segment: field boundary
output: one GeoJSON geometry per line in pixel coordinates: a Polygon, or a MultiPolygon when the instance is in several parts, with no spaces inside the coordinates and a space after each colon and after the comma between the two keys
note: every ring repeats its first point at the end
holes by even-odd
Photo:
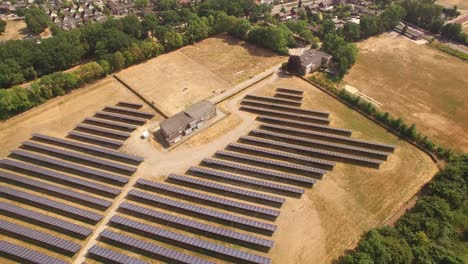
{"type": "Polygon", "coordinates": [[[439,165],[439,161],[435,155],[421,146],[417,144],[411,140],[403,136],[397,131],[373,117],[367,114],[356,106],[348,102],[329,91],[325,88],[322,87],[317,83],[311,81],[302,76],[298,76],[299,78],[317,88],[323,92],[330,96],[349,107],[360,114],[393,134],[399,138],[407,142],[420,150],[429,156],[431,160],[435,163],[439,170],[443,169],[440,163],[439,165]]]}

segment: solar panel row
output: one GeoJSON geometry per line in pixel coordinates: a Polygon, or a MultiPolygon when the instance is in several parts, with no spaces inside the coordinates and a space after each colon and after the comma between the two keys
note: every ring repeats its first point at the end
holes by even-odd
{"type": "Polygon", "coordinates": [[[75,131],[69,131],[68,135],[79,140],[94,142],[102,146],[107,147],[107,146],[111,147],[115,147],[117,148],[122,146],[124,144],[120,141],[112,140],[107,138],[99,137],[88,134],[75,131]]]}
{"type": "Polygon", "coordinates": [[[322,176],[327,172],[320,169],[299,165],[280,161],[262,158],[257,157],[243,154],[238,152],[222,151],[216,151],[216,155],[223,157],[229,157],[244,161],[251,162],[258,164],[262,164],[263,167],[274,169],[278,167],[284,168],[288,170],[293,170],[296,172],[301,172],[301,174],[322,176]]]}
{"type": "Polygon", "coordinates": [[[202,161],[208,165],[212,165],[225,167],[230,168],[237,171],[239,170],[261,175],[268,178],[275,178],[293,182],[298,183],[312,185],[316,182],[313,179],[304,177],[296,176],[280,172],[262,169],[256,167],[243,165],[236,163],[227,162],[222,160],[209,158],[206,158],[202,161]]]}
{"type": "Polygon", "coordinates": [[[110,167],[114,169],[122,170],[128,172],[133,173],[137,170],[135,167],[122,164],[110,161],[92,156],[85,155],[78,153],[66,150],[64,150],[40,144],[31,141],[23,142],[23,145],[36,149],[42,150],[56,154],[77,159],[84,161],[89,162],[100,165],[100,168],[105,167],[110,167]]]}
{"type": "Polygon", "coordinates": [[[311,116],[315,116],[319,117],[328,118],[330,114],[329,112],[317,111],[316,110],[302,109],[301,107],[291,106],[279,104],[271,103],[249,99],[243,99],[240,103],[246,105],[259,106],[265,108],[271,108],[287,112],[297,113],[311,116]]]}
{"type": "Polygon", "coordinates": [[[335,143],[319,140],[310,139],[302,137],[292,136],[287,134],[281,133],[277,133],[269,131],[255,129],[251,131],[251,135],[259,137],[272,139],[299,145],[303,146],[307,146],[315,148],[343,153],[348,153],[354,155],[386,160],[389,154],[388,152],[384,152],[370,149],[357,147],[335,143]]]}
{"type": "Polygon", "coordinates": [[[271,102],[275,103],[289,105],[298,106],[302,105],[300,104],[302,103],[295,100],[284,99],[280,98],[265,96],[250,95],[246,95],[245,98],[248,99],[253,99],[262,101],[271,102]]]}
{"type": "Polygon", "coordinates": [[[170,208],[174,210],[181,210],[198,216],[211,221],[216,220],[220,220],[224,222],[227,222],[229,226],[236,225],[244,226],[268,232],[268,233],[272,233],[277,230],[275,225],[274,225],[228,214],[220,212],[210,209],[180,202],[139,191],[135,190],[131,190],[129,193],[130,198],[134,197],[140,199],[147,201],[154,206],[159,206],[163,205],[170,208]]]}
{"type": "Polygon", "coordinates": [[[77,192],[54,185],[49,184],[32,179],[23,177],[8,173],[9,172],[0,171],[0,179],[5,182],[15,183],[23,186],[27,186],[31,189],[35,191],[45,191],[53,195],[57,195],[67,200],[77,203],[91,204],[100,208],[106,209],[112,205],[112,202],[95,197],[85,194],[77,192]]]}
{"type": "Polygon", "coordinates": [[[294,94],[302,95],[305,92],[302,90],[293,89],[287,88],[276,88],[276,91],[279,92],[294,94]]]}
{"type": "Polygon", "coordinates": [[[259,115],[257,118],[259,121],[263,122],[276,124],[281,123],[287,126],[293,127],[304,128],[315,131],[319,131],[333,134],[346,136],[350,136],[352,132],[349,130],[340,128],[336,128],[324,125],[315,124],[304,122],[287,119],[274,117],[272,116],[259,115]]]}
{"type": "Polygon", "coordinates": [[[192,186],[196,185],[202,187],[205,191],[205,189],[216,190],[222,192],[225,196],[228,193],[230,193],[241,196],[246,197],[263,200],[276,203],[283,204],[285,201],[285,199],[281,197],[278,197],[256,192],[246,190],[238,188],[201,180],[200,179],[174,174],[169,175],[169,179],[184,183],[188,185],[192,186]]]}
{"type": "Polygon", "coordinates": [[[278,184],[266,181],[263,181],[247,177],[240,176],[210,169],[203,167],[196,167],[192,166],[188,171],[196,175],[202,174],[210,176],[223,181],[227,180],[228,181],[243,183],[260,187],[260,189],[267,189],[274,190],[282,192],[286,192],[300,195],[304,193],[304,189],[294,187],[285,185],[278,184]]]}
{"type": "Polygon", "coordinates": [[[113,120],[117,120],[121,122],[129,123],[134,124],[134,123],[143,124],[147,122],[147,119],[146,119],[135,117],[124,115],[107,112],[101,111],[100,111],[96,113],[96,116],[100,116],[100,117],[113,120]]]}
{"type": "Polygon", "coordinates": [[[0,231],[6,232],[8,234],[12,235],[14,238],[26,240],[32,240],[40,243],[48,249],[55,249],[65,253],[68,255],[72,255],[79,251],[81,247],[77,244],[51,235],[28,228],[18,225],[12,223],[7,221],[0,220],[0,231]]]}
{"type": "Polygon", "coordinates": [[[88,117],[84,119],[84,122],[89,123],[90,123],[106,127],[111,127],[117,129],[125,130],[129,131],[133,131],[139,127],[137,126],[128,124],[117,122],[107,120],[99,118],[92,117],[88,117]]]}
{"type": "Polygon", "coordinates": [[[104,128],[97,126],[90,125],[84,124],[78,124],[75,128],[81,129],[87,131],[87,133],[97,134],[98,135],[102,134],[106,136],[124,138],[122,139],[127,139],[130,135],[130,133],[119,131],[104,128]]]}
{"type": "MultiPolygon", "coordinates": [[[[4,160],[0,160],[0,163],[19,169],[25,170],[31,172],[44,176],[46,180],[60,183],[86,189],[98,194],[103,195],[103,194],[107,195],[116,196],[120,193],[120,190],[99,184],[68,176],[57,172],[45,169],[32,165],[25,163],[6,159],[2,159],[4,160]]],[[[121,177],[123,182],[120,182],[123,184],[128,182],[128,179],[121,177]]]]}
{"type": "Polygon", "coordinates": [[[46,215],[20,207],[6,203],[0,202],[0,211],[8,215],[12,215],[16,218],[25,221],[29,223],[34,223],[40,226],[54,230],[63,233],[71,233],[78,236],[82,238],[88,237],[92,233],[91,229],[78,225],[50,216],[46,215]]]}
{"type": "Polygon", "coordinates": [[[290,135],[296,135],[313,139],[318,139],[340,143],[360,147],[367,147],[382,150],[380,151],[393,152],[396,146],[393,145],[385,144],[377,142],[373,142],[365,140],[343,136],[335,135],[314,131],[302,129],[283,126],[279,125],[269,124],[261,124],[260,129],[283,133],[290,135]]]}
{"type": "Polygon", "coordinates": [[[118,208],[128,211],[131,215],[138,214],[148,217],[157,223],[166,222],[171,226],[175,225],[190,232],[199,231],[195,233],[206,236],[209,234],[219,237],[226,238],[258,246],[270,248],[273,247],[274,242],[270,240],[260,238],[249,235],[236,232],[226,229],[205,224],[199,222],[176,216],[153,210],[130,203],[124,203],[118,208]]]}
{"type": "Polygon", "coordinates": [[[333,152],[329,151],[316,149],[293,144],[285,143],[273,140],[269,140],[257,137],[246,136],[242,136],[241,139],[243,142],[247,142],[258,146],[263,146],[272,148],[284,151],[292,151],[295,153],[301,153],[301,155],[305,153],[308,155],[315,157],[328,159],[343,162],[355,162],[365,164],[372,166],[379,166],[382,162],[379,160],[356,156],[349,155],[342,153],[333,152]]]}
{"type": "Polygon", "coordinates": [[[0,252],[6,255],[10,258],[14,260],[18,260],[18,259],[22,262],[26,263],[49,264],[67,264],[67,262],[63,261],[35,251],[13,244],[4,241],[0,241],[0,252]]]}
{"type": "Polygon", "coordinates": [[[105,109],[108,110],[112,110],[120,113],[131,114],[138,116],[141,116],[145,118],[151,118],[155,116],[155,114],[149,112],[145,112],[137,110],[131,109],[125,107],[113,106],[106,106],[105,109]]]}
{"type": "Polygon", "coordinates": [[[239,110],[242,110],[263,115],[276,117],[280,117],[285,119],[294,120],[300,121],[308,124],[310,123],[324,125],[328,125],[331,121],[327,118],[319,117],[307,115],[288,112],[287,112],[280,110],[275,110],[267,108],[262,107],[258,107],[245,105],[241,105],[239,110]]]}
{"type": "Polygon", "coordinates": [[[279,211],[267,208],[252,205],[239,202],[205,194],[185,189],[170,185],[164,184],[158,182],[150,181],[143,179],[139,179],[137,182],[138,184],[152,189],[156,189],[165,193],[168,192],[175,194],[180,198],[184,198],[193,201],[198,201],[206,203],[211,206],[221,207],[226,210],[230,207],[251,212],[258,214],[262,214],[270,216],[275,217],[279,216],[279,211]]]}
{"type": "Polygon", "coordinates": [[[234,143],[229,143],[228,148],[234,151],[246,152],[250,152],[255,153],[264,157],[270,157],[282,159],[286,159],[294,163],[302,164],[306,164],[308,166],[315,166],[323,169],[330,170],[335,166],[334,162],[313,158],[308,157],[301,155],[292,154],[287,152],[278,151],[267,148],[262,148],[254,146],[244,144],[234,143]]]}
{"type": "Polygon", "coordinates": [[[42,197],[17,190],[2,186],[0,186],[0,196],[9,197],[15,201],[21,201],[25,203],[30,204],[41,209],[48,208],[55,211],[65,213],[72,218],[82,221],[94,224],[98,222],[102,219],[102,215],[97,214],[89,211],[74,207],[42,197]]]}
{"type": "Polygon", "coordinates": [[[274,97],[282,98],[287,99],[299,101],[301,101],[303,100],[303,96],[301,95],[297,95],[289,93],[286,93],[278,91],[274,94],[274,97]]]}
{"type": "Polygon", "coordinates": [[[133,251],[137,250],[146,252],[154,256],[160,256],[165,258],[169,260],[169,263],[174,262],[178,263],[193,264],[213,264],[215,263],[206,260],[185,254],[169,249],[159,246],[137,239],[127,236],[116,233],[109,230],[104,230],[100,235],[100,237],[112,242],[124,245],[126,249],[130,249],[133,251]]]}
{"type": "Polygon", "coordinates": [[[144,106],[141,104],[130,102],[124,101],[120,101],[116,104],[119,105],[120,105],[120,106],[129,108],[138,109],[144,106]]]}
{"type": "Polygon", "coordinates": [[[111,250],[94,245],[88,250],[87,254],[89,255],[93,255],[101,259],[104,259],[106,262],[109,261],[113,263],[124,264],[151,264],[148,262],[144,261],[131,257],[121,254],[112,250],[111,250]]]}
{"type": "Polygon", "coordinates": [[[104,154],[114,158],[119,158],[134,162],[141,163],[143,160],[143,158],[131,155],[126,154],[121,152],[107,149],[81,143],[64,139],[62,139],[41,134],[33,133],[33,138],[44,140],[49,142],[56,143],[70,147],[80,149],[80,151],[85,151],[92,152],[98,154],[104,154]]]}
{"type": "Polygon", "coordinates": [[[123,226],[128,230],[128,228],[144,233],[149,237],[153,238],[157,237],[176,242],[191,248],[200,249],[203,251],[207,251],[224,256],[242,261],[246,261],[249,263],[259,263],[266,264],[271,262],[270,259],[265,257],[256,255],[220,245],[206,241],[188,236],[162,229],[157,227],[145,224],[125,218],[118,216],[113,216],[110,220],[111,223],[123,226]]]}

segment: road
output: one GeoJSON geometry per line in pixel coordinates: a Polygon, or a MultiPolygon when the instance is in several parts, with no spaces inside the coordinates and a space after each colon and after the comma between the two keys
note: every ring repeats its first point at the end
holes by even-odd
{"type": "MultiPolygon", "coordinates": [[[[282,7],[284,7],[286,9],[286,13],[287,12],[293,8],[297,7],[298,5],[298,1],[293,1],[295,2],[291,2],[279,5],[274,6],[272,10],[271,14],[274,15],[278,13],[280,13],[282,7]]],[[[303,5],[315,2],[315,0],[304,0],[303,3],[303,5]]]]}

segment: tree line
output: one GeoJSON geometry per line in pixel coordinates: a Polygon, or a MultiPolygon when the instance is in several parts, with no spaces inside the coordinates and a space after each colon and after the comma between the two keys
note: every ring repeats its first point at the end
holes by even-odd
{"type": "Polygon", "coordinates": [[[6,21],[5,21],[1,19],[0,20],[0,34],[1,34],[5,31],[6,27],[6,21]]]}

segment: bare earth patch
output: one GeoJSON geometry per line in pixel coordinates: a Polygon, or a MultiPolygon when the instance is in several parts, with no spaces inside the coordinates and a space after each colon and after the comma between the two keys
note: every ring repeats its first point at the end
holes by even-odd
{"type": "Polygon", "coordinates": [[[24,20],[20,19],[12,20],[13,19],[9,19],[5,21],[7,22],[5,32],[3,32],[0,36],[0,42],[2,41],[13,40],[22,39],[27,36],[26,28],[26,24],[24,20]]]}
{"type": "Polygon", "coordinates": [[[378,101],[383,103],[381,110],[390,112],[393,116],[402,117],[408,124],[415,123],[419,130],[439,144],[463,151],[468,151],[468,113],[465,109],[468,102],[468,63],[457,58],[434,49],[426,45],[418,45],[404,37],[386,34],[368,39],[359,43],[360,53],[356,63],[344,80],[344,84],[349,84],[357,88],[362,93],[373,98],[378,101]]]}

